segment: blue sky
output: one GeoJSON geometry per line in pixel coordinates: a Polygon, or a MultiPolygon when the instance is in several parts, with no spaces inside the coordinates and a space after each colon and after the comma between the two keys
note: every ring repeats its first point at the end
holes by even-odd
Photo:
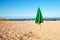
{"type": "Polygon", "coordinates": [[[60,19],[60,0],[0,0],[0,18],[9,18],[7,19],[12,18],[35,18],[36,16],[37,11],[38,7],[40,7],[42,14],[44,18],[54,18],[52,17],[56,18],[59,17],[60,19]]]}

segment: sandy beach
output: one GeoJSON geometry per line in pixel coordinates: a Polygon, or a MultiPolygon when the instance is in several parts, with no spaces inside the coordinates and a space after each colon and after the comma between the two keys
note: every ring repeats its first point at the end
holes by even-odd
{"type": "Polygon", "coordinates": [[[43,21],[45,22],[41,24],[37,24],[33,21],[0,21],[0,40],[60,40],[60,21],[43,21]]]}

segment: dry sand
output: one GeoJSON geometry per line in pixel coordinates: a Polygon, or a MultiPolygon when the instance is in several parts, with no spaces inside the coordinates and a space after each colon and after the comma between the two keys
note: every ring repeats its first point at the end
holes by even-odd
{"type": "Polygon", "coordinates": [[[37,24],[33,21],[0,21],[0,40],[60,40],[60,21],[44,21],[44,23],[40,24],[42,25],[38,24],[37,24]]]}

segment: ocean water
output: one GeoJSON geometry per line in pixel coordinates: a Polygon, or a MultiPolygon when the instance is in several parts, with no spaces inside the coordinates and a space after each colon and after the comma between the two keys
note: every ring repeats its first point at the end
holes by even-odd
{"type": "MultiPolygon", "coordinates": [[[[35,20],[35,18],[26,18],[22,19],[7,19],[10,21],[26,21],[35,20]]],[[[42,20],[49,21],[55,21],[60,20],[60,18],[45,18],[42,20]]]]}
{"type": "Polygon", "coordinates": [[[60,20],[60,18],[44,18],[44,20],[49,21],[56,21],[60,20]]]}

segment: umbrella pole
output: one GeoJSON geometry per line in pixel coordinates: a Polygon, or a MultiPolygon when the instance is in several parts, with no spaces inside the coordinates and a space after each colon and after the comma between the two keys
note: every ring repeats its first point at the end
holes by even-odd
{"type": "Polygon", "coordinates": [[[40,25],[40,30],[41,28],[41,23],[40,25]]]}

